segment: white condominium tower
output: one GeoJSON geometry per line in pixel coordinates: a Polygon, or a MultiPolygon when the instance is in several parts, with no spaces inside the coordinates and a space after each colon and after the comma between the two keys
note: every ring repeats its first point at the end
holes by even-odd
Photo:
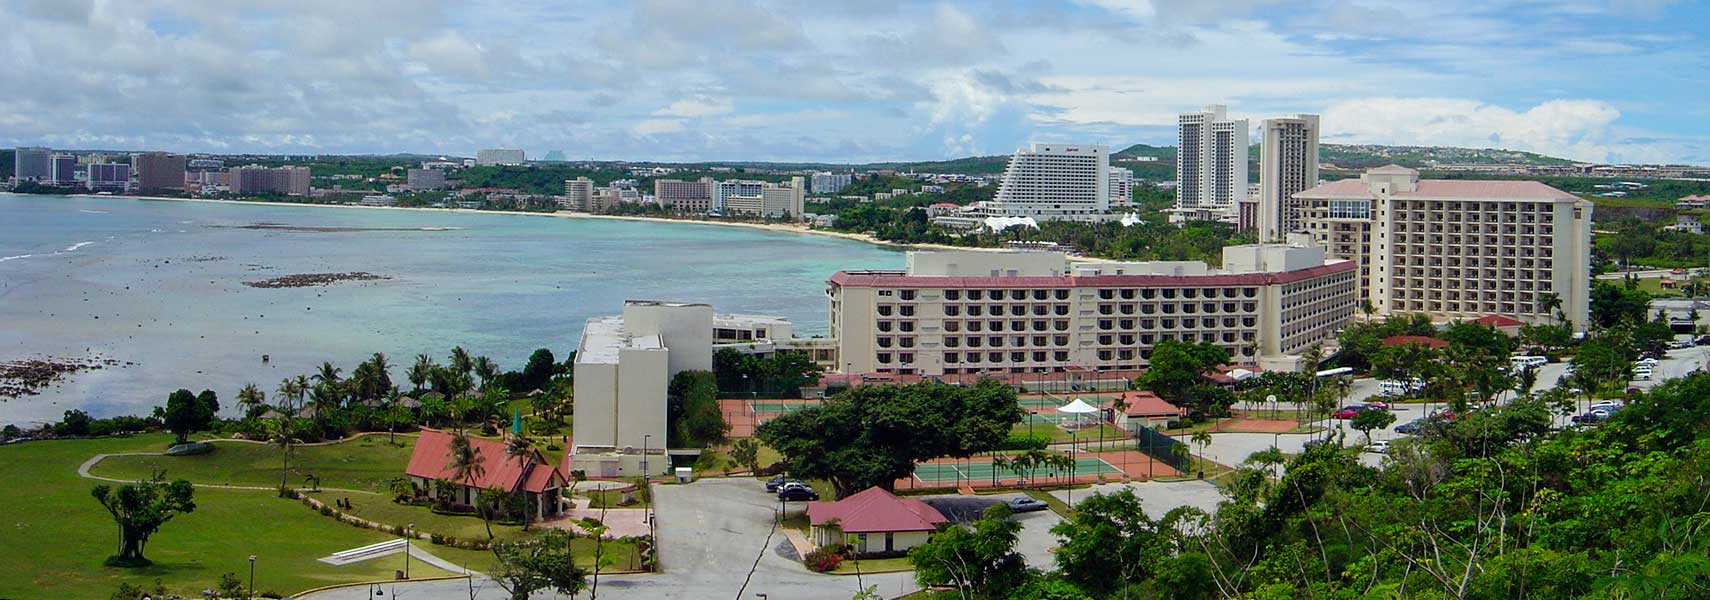
{"type": "Polygon", "coordinates": [[[1228,120],[1224,105],[1210,105],[1195,113],[1184,113],[1179,116],[1177,161],[1178,185],[1177,211],[1231,211],[1238,201],[1246,196],[1248,177],[1248,124],[1246,120],[1228,120]]]}
{"type": "Polygon", "coordinates": [[[1304,227],[1303,214],[1304,201],[1295,199],[1293,195],[1317,185],[1319,157],[1319,119],[1317,115],[1301,114],[1291,118],[1265,119],[1261,125],[1260,190],[1257,227],[1260,240],[1277,240],[1304,227]]]}
{"type": "Polygon", "coordinates": [[[994,200],[988,205],[995,216],[1033,217],[1037,220],[1098,220],[1109,208],[1108,147],[1103,145],[1076,145],[1033,143],[1026,149],[1018,151],[1011,157],[994,200]]]}
{"type": "Polygon", "coordinates": [[[1128,167],[1110,166],[1108,170],[1108,182],[1109,206],[1113,208],[1127,207],[1132,205],[1132,196],[1134,180],[1133,173],[1128,167]]]}

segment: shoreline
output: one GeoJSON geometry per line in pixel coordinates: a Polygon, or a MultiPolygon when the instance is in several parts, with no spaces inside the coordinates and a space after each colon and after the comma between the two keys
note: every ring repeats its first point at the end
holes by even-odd
{"type": "MultiPolygon", "coordinates": [[[[345,204],[322,204],[272,201],[125,195],[64,194],[68,197],[99,199],[116,199],[191,202],[244,205],[415,211],[434,211],[469,214],[507,215],[575,219],[590,219],[725,226],[783,233],[832,237],[879,246],[908,250],[1003,252],[1004,248],[966,247],[932,243],[909,244],[880,240],[867,234],[815,229],[805,225],[778,223],[764,223],[624,215],[605,215],[564,211],[548,213],[478,209],[351,205],[345,204]]],[[[1104,258],[1068,255],[1069,262],[1112,262],[1104,258]]],[[[7,195],[32,195],[13,192],[0,192],[7,195]]]]}

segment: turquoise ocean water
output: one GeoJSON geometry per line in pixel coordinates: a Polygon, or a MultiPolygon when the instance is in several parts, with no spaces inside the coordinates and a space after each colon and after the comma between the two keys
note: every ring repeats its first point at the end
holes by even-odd
{"type": "Polygon", "coordinates": [[[103,357],[138,363],[124,368],[84,371],[42,394],[0,403],[0,423],[55,421],[67,408],[81,408],[99,416],[147,412],[175,388],[215,389],[227,406],[240,385],[253,381],[271,392],[283,377],[309,372],[324,359],[345,369],[375,351],[387,353],[397,382],[416,353],[429,353],[442,362],[453,344],[495,359],[506,369],[517,369],[535,347],[550,347],[560,358],[573,349],[587,317],[617,313],[626,298],[712,303],[716,311],[770,314],[790,318],[799,335],[824,334],[827,325],[825,279],[837,269],[900,268],[904,256],[900,251],[836,238],[718,226],[442,212],[219,204],[128,199],[0,195],[0,361],[38,356],[103,357]],[[294,274],[365,271],[391,279],[302,288],[257,289],[242,283],[294,274]],[[289,231],[240,228],[260,222],[305,227],[399,228],[403,231],[289,231]]]}

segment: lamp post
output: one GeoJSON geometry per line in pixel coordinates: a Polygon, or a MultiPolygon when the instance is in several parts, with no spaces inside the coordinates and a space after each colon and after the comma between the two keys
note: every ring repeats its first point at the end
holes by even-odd
{"type": "Polygon", "coordinates": [[[248,558],[250,569],[249,586],[246,592],[249,599],[253,600],[254,596],[254,570],[257,557],[251,554],[248,558]]]}
{"type": "Polygon", "coordinates": [[[1069,483],[1067,490],[1067,505],[1072,508],[1072,497],[1075,472],[1075,467],[1078,462],[1078,456],[1076,455],[1077,431],[1071,429],[1071,441],[1070,454],[1071,462],[1069,470],[1070,474],[1069,483]]]}
{"type": "Polygon", "coordinates": [[[405,569],[404,571],[406,580],[410,578],[410,540],[413,536],[414,523],[406,525],[404,550],[405,556],[405,569]]]}
{"type": "Polygon", "coordinates": [[[649,448],[650,434],[644,434],[644,441],[641,462],[641,466],[642,474],[644,478],[650,477],[650,472],[648,468],[648,452],[649,448]]]}

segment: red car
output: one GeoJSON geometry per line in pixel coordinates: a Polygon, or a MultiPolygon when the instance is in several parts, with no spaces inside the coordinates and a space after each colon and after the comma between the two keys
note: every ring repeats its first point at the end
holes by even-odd
{"type": "Polygon", "coordinates": [[[1366,406],[1372,409],[1381,410],[1390,410],[1391,406],[1389,403],[1376,400],[1366,402],[1365,406],[1366,406]]]}
{"type": "Polygon", "coordinates": [[[1346,406],[1331,414],[1331,418],[1344,420],[1352,418],[1361,412],[1368,410],[1374,410],[1373,407],[1362,405],[1357,406],[1346,406]]]}

